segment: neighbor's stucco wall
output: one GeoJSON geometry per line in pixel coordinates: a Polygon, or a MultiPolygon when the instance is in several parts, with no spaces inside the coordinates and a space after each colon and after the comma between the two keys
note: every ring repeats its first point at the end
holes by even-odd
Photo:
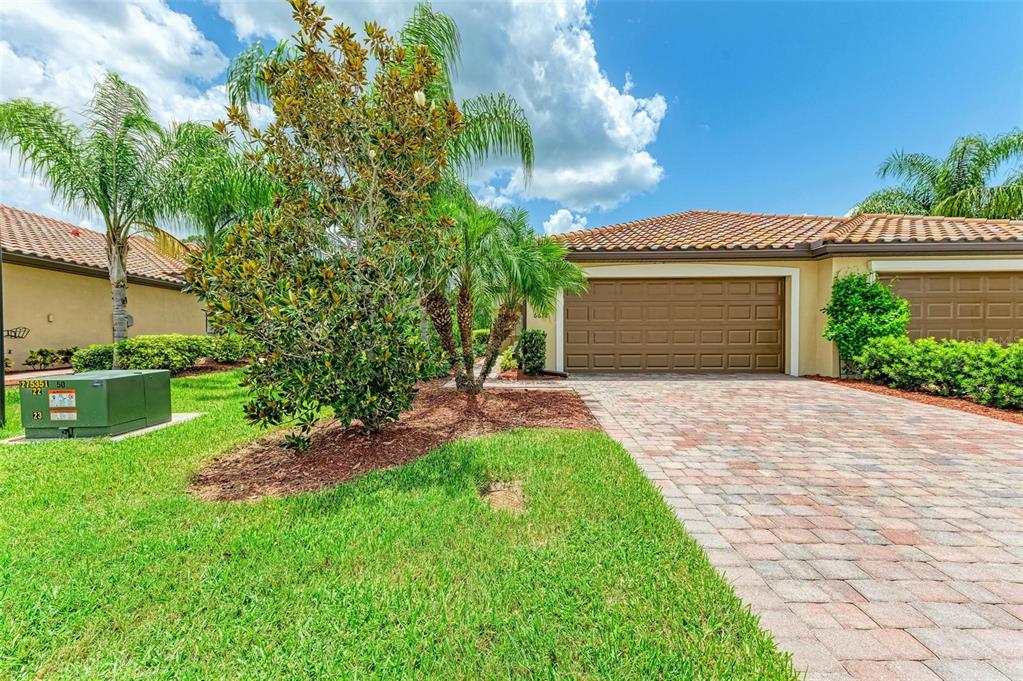
{"type": "MultiPolygon", "coordinates": [[[[871,262],[880,263],[887,261],[947,262],[951,270],[964,261],[1016,261],[1023,272],[1023,256],[992,255],[988,256],[970,256],[878,257],[874,256],[832,257],[815,260],[775,260],[763,261],[735,260],[682,262],[670,261],[645,263],[625,262],[579,263],[591,276],[602,267],[605,273],[624,272],[629,276],[655,277],[689,276],[771,276],[769,268],[774,268],[779,276],[785,277],[787,287],[791,286],[793,270],[799,272],[798,311],[798,363],[795,367],[800,375],[817,374],[836,376],[839,370],[838,354],[834,344],[821,337],[826,319],[821,310],[830,298],[833,279],[843,273],[853,271],[870,272],[871,262]]],[[[530,310],[527,316],[527,328],[543,329],[547,334],[547,369],[557,368],[557,325],[555,317],[538,318],[530,310]]],[[[786,289],[786,371],[791,373],[792,365],[790,334],[791,309],[788,303],[791,293],[786,289]]]]}
{"type": "MultiPolygon", "coordinates": [[[[112,342],[111,288],[108,279],[47,269],[3,263],[3,328],[28,327],[31,333],[24,339],[5,338],[6,356],[14,361],[16,369],[24,368],[22,362],[30,350],[41,348],[55,348],[112,342]]],[[[134,283],[128,283],[128,311],[134,318],[134,324],[129,330],[129,336],[170,333],[206,334],[205,310],[194,296],[175,289],[134,283]]]]}

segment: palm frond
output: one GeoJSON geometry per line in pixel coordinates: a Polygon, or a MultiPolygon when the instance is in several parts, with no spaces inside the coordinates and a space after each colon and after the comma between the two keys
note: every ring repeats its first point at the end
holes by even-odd
{"type": "Polygon", "coordinates": [[[997,136],[989,145],[990,153],[988,173],[989,179],[997,173],[1003,164],[1015,161],[1023,161],[1023,130],[1017,128],[1007,133],[997,136]]]}
{"type": "Polygon", "coordinates": [[[85,144],[79,129],[68,123],[56,108],[47,104],[38,104],[27,99],[17,99],[0,103],[0,144],[18,152],[21,168],[29,170],[33,176],[46,180],[51,188],[51,199],[69,209],[85,210],[91,208],[97,197],[97,169],[83,154],[85,144]]]}
{"type": "Polygon", "coordinates": [[[228,66],[226,81],[229,103],[233,106],[244,109],[251,103],[269,104],[271,100],[266,68],[289,61],[297,57],[297,47],[289,41],[282,41],[268,51],[258,41],[237,55],[228,66]]]}
{"type": "Polygon", "coordinates": [[[136,233],[143,234],[152,240],[157,251],[161,254],[165,256],[182,260],[187,256],[190,250],[186,243],[169,232],[158,227],[152,224],[144,223],[136,223],[136,233]]]}
{"type": "Polygon", "coordinates": [[[928,214],[927,208],[917,201],[910,191],[898,188],[885,188],[869,195],[860,203],[855,206],[849,213],[854,216],[867,213],[874,214],[895,214],[924,215],[928,214]]]}
{"type": "Polygon", "coordinates": [[[452,165],[466,174],[479,167],[491,156],[513,156],[522,163],[524,174],[527,180],[531,177],[534,158],[534,147],[532,133],[525,112],[513,98],[503,93],[480,95],[466,100],[461,104],[464,126],[460,134],[456,136],[449,151],[449,159],[452,165]]]}
{"type": "Polygon", "coordinates": [[[438,99],[453,100],[452,76],[457,72],[460,61],[461,40],[457,25],[451,17],[441,12],[435,11],[429,2],[418,2],[399,33],[399,43],[413,53],[417,46],[426,46],[440,67],[441,81],[433,94],[438,99]]]}
{"type": "Polygon", "coordinates": [[[992,219],[1023,219],[1023,174],[1018,173],[1001,185],[990,187],[976,187],[965,190],[945,199],[935,207],[933,214],[960,217],[982,217],[992,219]]]}

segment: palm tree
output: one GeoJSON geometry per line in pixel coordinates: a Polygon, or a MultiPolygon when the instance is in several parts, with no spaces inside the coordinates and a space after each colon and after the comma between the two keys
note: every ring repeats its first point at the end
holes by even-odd
{"type": "Polygon", "coordinates": [[[1023,160],[1023,131],[1015,130],[991,139],[980,136],[965,136],[956,140],[947,156],[941,159],[918,153],[895,152],[879,167],[878,174],[881,178],[893,177],[904,181],[901,187],[883,189],[870,195],[852,210],[852,214],[871,213],[896,213],[1013,219],[1023,218],[1023,167],[1017,166],[1006,169],[1006,165],[1023,160]],[[1001,184],[992,184],[1004,175],[1001,184]]]}
{"type": "MultiPolygon", "coordinates": [[[[453,141],[447,157],[455,172],[464,177],[493,156],[515,156],[521,162],[527,181],[531,174],[534,156],[532,133],[524,111],[514,98],[501,93],[480,95],[462,100],[460,107],[463,117],[463,130],[453,141]]],[[[413,49],[420,45],[428,47],[435,61],[442,66],[439,79],[425,93],[429,101],[446,101],[454,99],[451,80],[460,62],[460,36],[456,24],[448,15],[434,11],[429,2],[418,2],[399,34],[399,43],[409,51],[409,64],[413,63],[413,49]]],[[[231,105],[242,109],[251,103],[268,103],[270,99],[267,66],[297,58],[297,48],[291,41],[283,41],[268,51],[259,42],[240,53],[230,65],[227,75],[227,88],[231,105]]]]}
{"type": "MultiPolygon", "coordinates": [[[[448,186],[459,183],[493,156],[514,156],[521,162],[526,182],[530,180],[534,158],[533,138],[525,112],[513,98],[502,93],[479,95],[462,101],[460,107],[463,117],[463,129],[452,141],[448,153],[448,162],[452,171],[443,183],[448,186]]],[[[409,51],[409,65],[413,63],[412,55],[416,47],[425,44],[436,62],[441,65],[440,75],[424,94],[430,102],[454,101],[452,78],[459,66],[461,41],[457,26],[448,15],[433,10],[429,2],[418,2],[400,32],[398,42],[409,51]]],[[[250,103],[269,103],[272,99],[269,67],[298,57],[297,46],[286,39],[268,51],[258,42],[238,55],[228,69],[227,88],[231,105],[244,110],[250,103]]],[[[422,297],[421,337],[425,340],[427,336],[427,306],[432,298],[435,303],[447,290],[438,284],[446,279],[442,276],[426,276],[422,297]]],[[[452,359],[455,354],[445,347],[452,359]]],[[[437,329],[443,339],[445,333],[437,329]]]]}
{"type": "Polygon", "coordinates": [[[195,124],[181,125],[182,136],[187,136],[192,152],[179,158],[178,169],[184,182],[178,219],[192,236],[187,239],[211,251],[218,251],[228,228],[253,216],[255,212],[270,207],[275,186],[268,175],[232,148],[230,139],[211,127],[195,124]]]}
{"type": "Polygon", "coordinates": [[[424,297],[425,309],[439,336],[444,349],[452,357],[457,389],[475,394],[480,391],[504,343],[512,333],[527,304],[542,316],[552,313],[560,289],[577,294],[585,289],[585,277],[579,268],[566,260],[566,249],[549,238],[537,236],[529,226],[526,211],[519,209],[494,210],[480,205],[466,188],[448,186],[435,200],[435,211],[450,220],[452,226],[447,248],[439,248],[429,269],[435,279],[424,297]],[[476,372],[471,332],[475,315],[480,306],[493,310],[488,344],[481,368],[476,372]],[[455,299],[453,324],[451,293],[455,299]]]}
{"type": "Polygon", "coordinates": [[[105,228],[109,278],[112,287],[113,337],[115,342],[127,338],[127,275],[126,266],[130,235],[140,232],[148,233],[165,249],[172,249],[176,240],[155,226],[157,220],[175,213],[181,192],[180,177],[174,168],[188,147],[176,128],[164,129],[154,121],[144,94],[112,72],[98,81],[92,98],[84,113],[85,121],[80,127],[69,123],[55,107],[25,99],[15,99],[0,103],[0,144],[9,145],[19,152],[23,166],[48,182],[54,199],[69,209],[95,213],[102,217],[105,228]]]}

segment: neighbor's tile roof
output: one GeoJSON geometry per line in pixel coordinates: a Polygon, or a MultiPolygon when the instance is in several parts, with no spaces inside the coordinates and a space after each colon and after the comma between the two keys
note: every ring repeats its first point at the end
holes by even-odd
{"type": "Polygon", "coordinates": [[[827,240],[834,243],[950,242],[1003,241],[1023,241],[1023,220],[994,220],[978,218],[955,218],[936,216],[922,216],[866,214],[845,220],[840,227],[827,236],[827,240]]]}
{"type": "Polygon", "coordinates": [[[574,251],[598,251],[759,250],[792,249],[827,243],[860,244],[869,243],[906,242],[1023,241],[1023,221],[995,220],[918,216],[864,215],[851,218],[835,217],[733,213],[710,211],[691,211],[558,235],[556,239],[574,251]]]}
{"type": "MultiPolygon", "coordinates": [[[[4,252],[39,257],[54,261],[97,268],[107,271],[107,258],[104,234],[48,217],[0,204],[0,245],[4,252]]],[[[186,265],[178,260],[158,253],[152,240],[139,236],[131,236],[130,241],[127,268],[129,275],[165,281],[169,283],[182,284],[186,265]]]]}

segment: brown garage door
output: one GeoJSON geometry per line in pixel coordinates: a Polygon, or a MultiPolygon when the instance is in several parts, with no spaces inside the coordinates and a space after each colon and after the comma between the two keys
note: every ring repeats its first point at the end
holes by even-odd
{"type": "Polygon", "coordinates": [[[1023,273],[1002,272],[972,273],[907,273],[884,275],[883,279],[892,283],[896,292],[910,301],[911,309],[910,336],[914,338],[927,337],[982,340],[992,338],[1004,344],[1023,337],[1023,273]]]}
{"type": "Polygon", "coordinates": [[[569,296],[565,302],[565,363],[567,371],[743,371],[781,372],[783,368],[783,281],[777,278],[735,279],[730,278],[688,279],[598,279],[589,281],[589,292],[581,296],[569,296]]]}

